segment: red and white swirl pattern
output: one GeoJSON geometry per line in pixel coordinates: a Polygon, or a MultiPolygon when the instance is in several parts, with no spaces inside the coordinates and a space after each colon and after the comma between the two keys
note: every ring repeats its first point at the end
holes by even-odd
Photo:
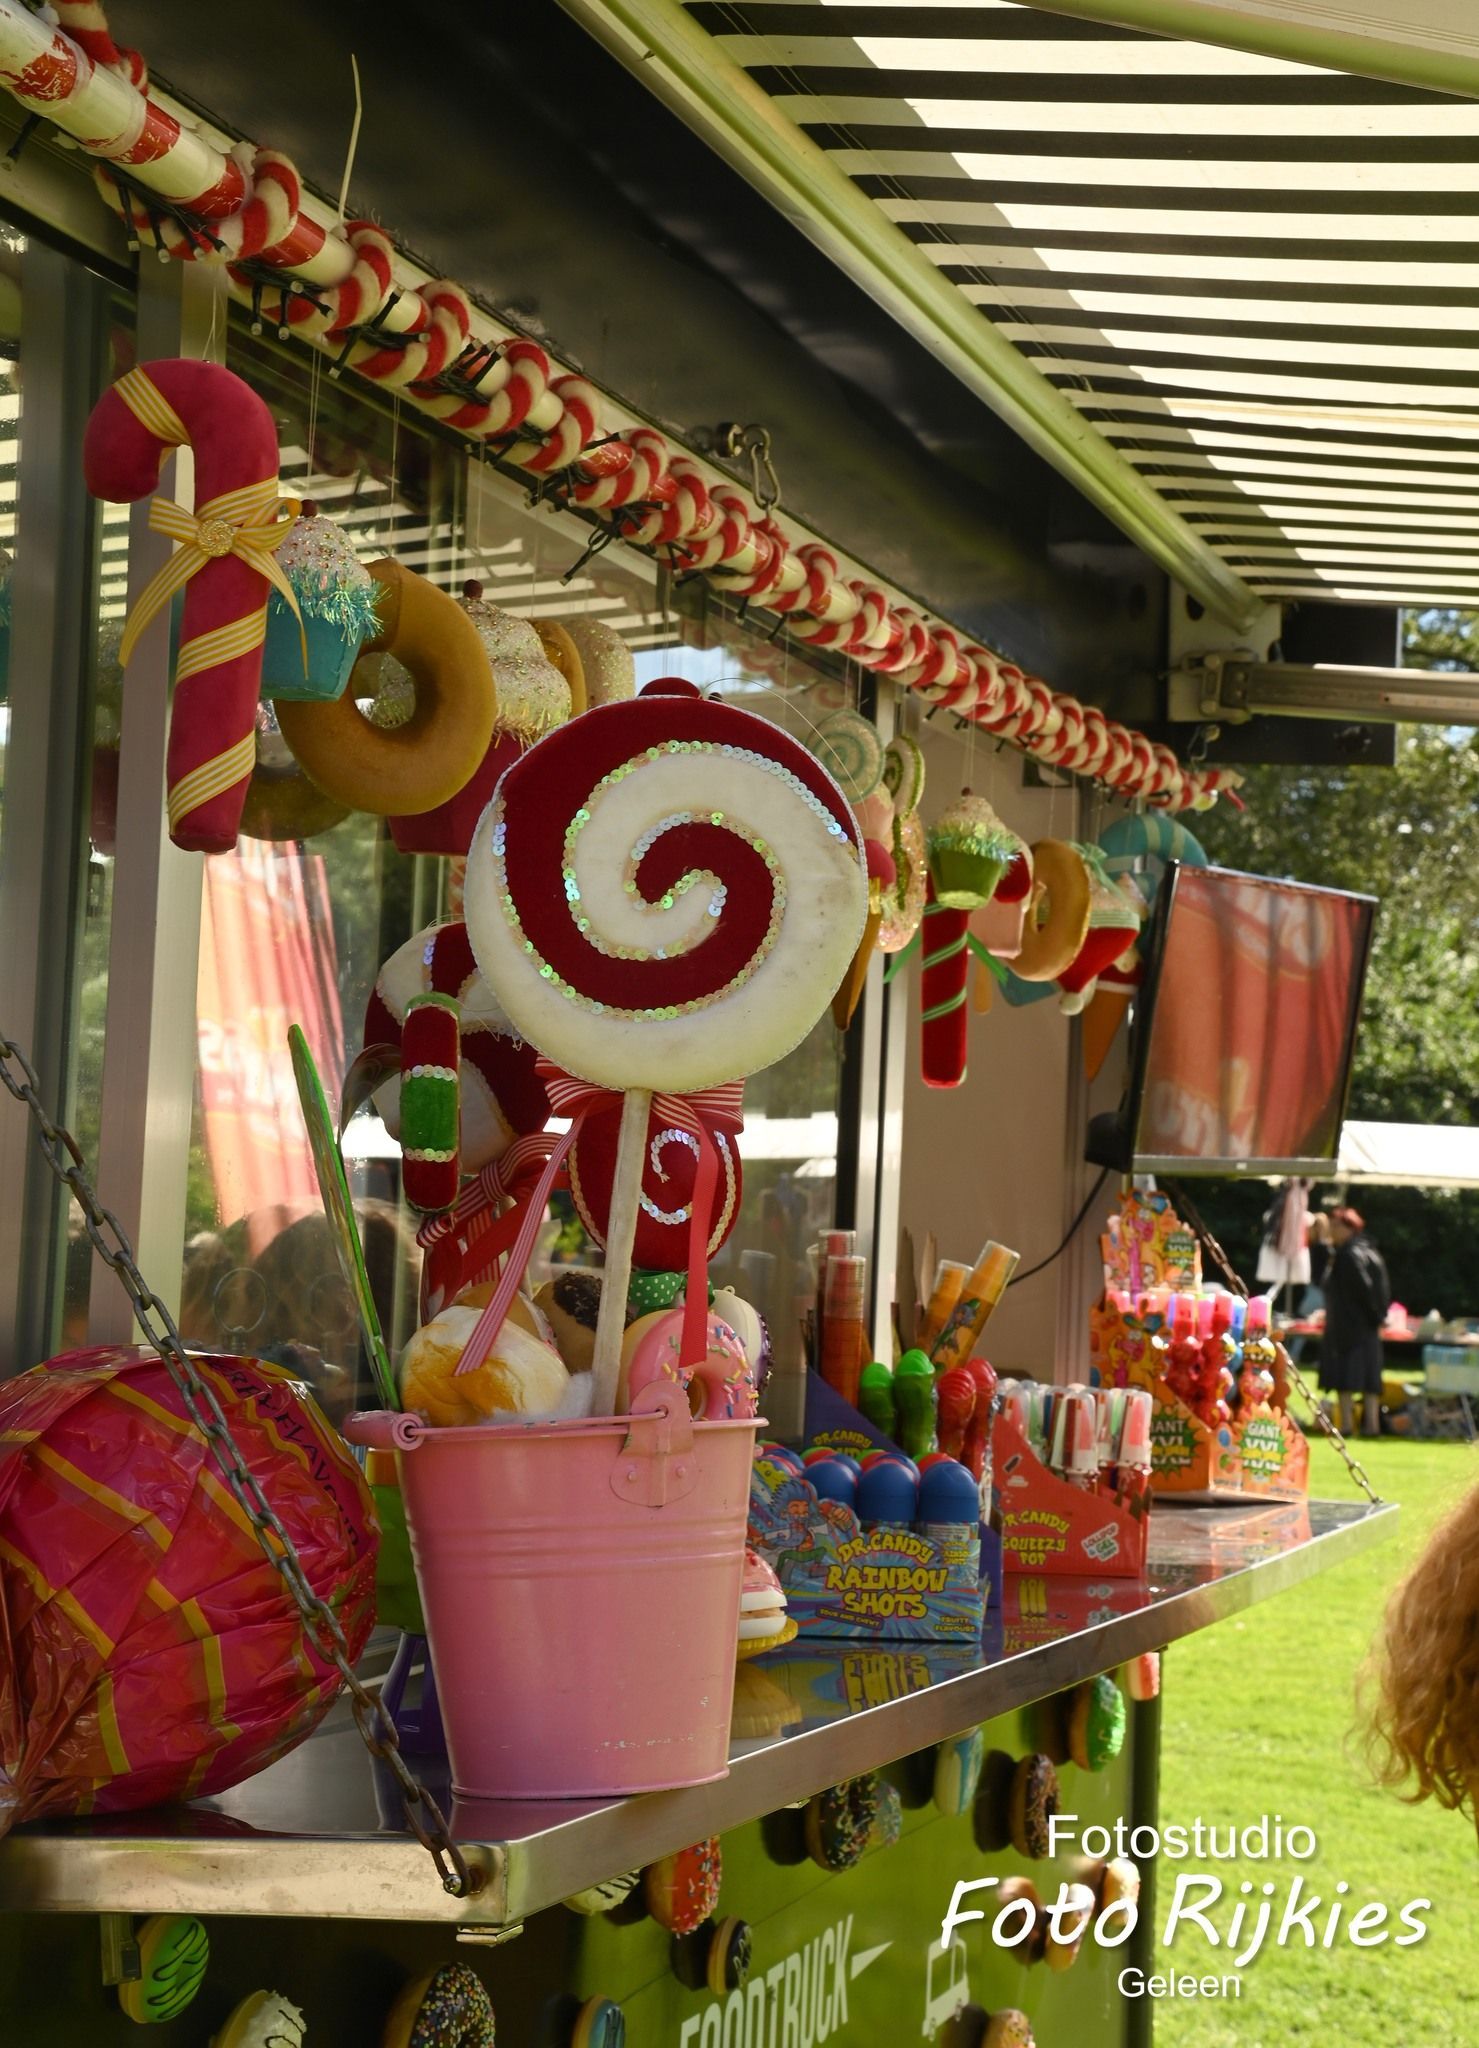
{"type": "Polygon", "coordinates": [[[824,1012],[860,940],[868,905],[858,826],[835,783],[804,748],[770,723],[670,683],[629,702],[604,705],[541,739],[503,778],[472,843],[464,889],[464,912],[478,965],[523,1036],[567,1070],[606,1087],[690,1092],[751,1074],[790,1052],[824,1012]]]}

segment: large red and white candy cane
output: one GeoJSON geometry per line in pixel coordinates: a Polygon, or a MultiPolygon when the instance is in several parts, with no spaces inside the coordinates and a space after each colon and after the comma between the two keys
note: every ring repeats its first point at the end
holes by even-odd
{"type": "Polygon", "coordinates": [[[233,847],[255,759],[255,729],[269,584],[277,587],[296,615],[297,599],[273,555],[292,523],[278,517],[278,443],[269,408],[243,381],[220,365],[180,359],[151,362],[127,372],[96,404],[84,434],[83,463],[89,492],[109,502],[136,502],[157,486],[161,463],[170,449],[190,445],[195,455],[195,512],[156,496],[149,525],[181,543],[136,602],[119,646],[125,669],[144,626],[183,588],[185,594],[167,758],[169,836],[182,848],[214,853],[233,847]]]}

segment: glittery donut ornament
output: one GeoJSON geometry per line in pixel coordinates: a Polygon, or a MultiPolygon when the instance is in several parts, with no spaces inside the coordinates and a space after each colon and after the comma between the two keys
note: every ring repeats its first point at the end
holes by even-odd
{"type": "Polygon", "coordinates": [[[606,704],[548,735],[507,771],[473,838],[463,905],[477,963],[520,1033],[568,1072],[612,1090],[696,1091],[754,1073],[787,1055],[819,1020],[858,947],[867,914],[867,884],[859,827],[835,782],[797,741],[752,714],[702,698],[692,685],[666,678],[629,703],[606,704]]]}
{"type": "Polygon", "coordinates": [[[407,1984],[387,2017],[380,2048],[495,2048],[495,2013],[486,1989],[476,1974],[466,1963],[451,1963],[407,1984]]]}
{"type": "MultiPolygon", "coordinates": [[[[637,1268],[666,1273],[685,1267],[688,1257],[693,1198],[699,1166],[699,1144],[696,1135],[671,1124],[654,1108],[649,1117],[633,1255],[637,1268]]],[[[569,1157],[570,1190],[585,1230],[601,1245],[606,1242],[615,1177],[621,1116],[619,1109],[587,1116],[582,1122],[569,1157]]],[[[707,1253],[712,1259],[730,1235],[737,1216],[742,1192],[742,1171],[736,1138],[737,1120],[726,1130],[716,1119],[711,1122],[720,1175],[711,1210],[707,1253]]]]}

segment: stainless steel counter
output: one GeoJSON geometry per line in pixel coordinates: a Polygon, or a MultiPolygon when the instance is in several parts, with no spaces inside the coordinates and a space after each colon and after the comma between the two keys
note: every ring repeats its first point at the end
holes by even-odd
{"type": "MultiPolygon", "coordinates": [[[[1011,1577],[1002,1617],[990,1617],[981,1649],[812,1641],[749,1663],[740,1695],[747,1734],[733,1740],[728,1777],[710,1785],[610,1802],[456,1804],[453,1825],[482,1884],[475,1897],[458,1901],[443,1894],[425,1851],[400,1828],[393,1789],[340,1715],[290,1756],[224,1797],[175,1810],[22,1828],[0,1845],[0,1911],[171,1911],[442,1922],[469,1929],[506,1927],[580,1889],[708,1835],[724,1832],[1180,1638],[1311,1577],[1393,1533],[1396,1509],[1317,1501],[1284,1506],[1154,1510],[1148,1583],[1011,1577]]],[[[438,1792],[446,1770],[421,1764],[438,1792]]]]}

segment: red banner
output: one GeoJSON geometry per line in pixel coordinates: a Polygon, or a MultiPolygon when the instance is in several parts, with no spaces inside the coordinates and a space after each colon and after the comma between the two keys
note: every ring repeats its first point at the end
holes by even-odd
{"type": "Polygon", "coordinates": [[[332,1104],[342,1080],[344,1039],[337,984],[337,955],[324,859],[289,845],[244,840],[234,851],[206,860],[197,992],[198,1057],[205,1140],[222,1226],[246,1216],[253,1256],[295,1217],[319,1209],[319,1196],[286,1041],[289,1024],[301,1024],[332,1104]]]}

